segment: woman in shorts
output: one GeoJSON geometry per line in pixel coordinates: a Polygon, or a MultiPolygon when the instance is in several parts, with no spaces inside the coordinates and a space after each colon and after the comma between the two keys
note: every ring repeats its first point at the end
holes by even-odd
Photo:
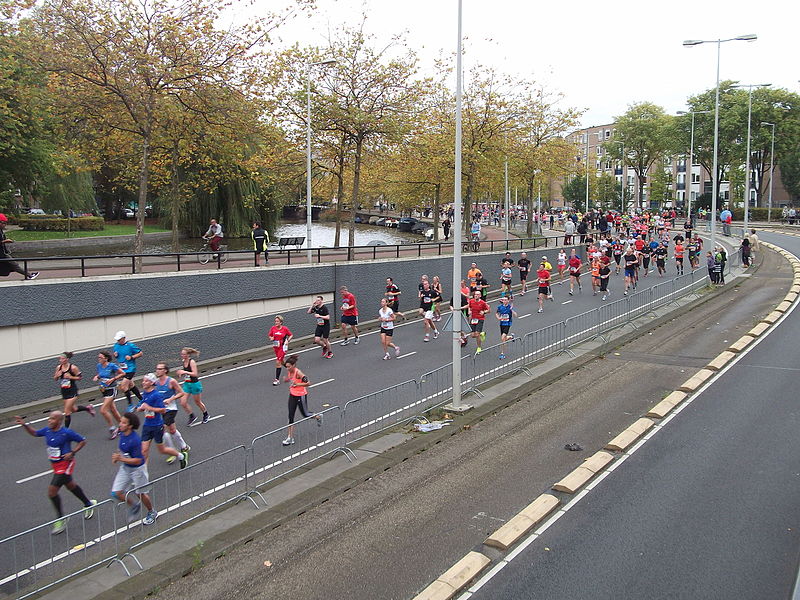
{"type": "Polygon", "coordinates": [[[293,336],[292,332],[284,325],[284,319],[281,315],[277,315],[274,320],[274,325],[269,331],[268,336],[271,341],[276,360],[275,365],[275,378],[273,381],[273,386],[280,385],[280,377],[281,371],[284,361],[285,354],[288,350],[288,344],[291,340],[293,336]]]}
{"type": "Polygon", "coordinates": [[[319,425],[321,425],[321,415],[311,415],[308,411],[307,402],[307,391],[310,384],[308,377],[297,367],[298,355],[291,355],[286,359],[284,363],[287,369],[286,381],[289,382],[288,415],[289,426],[287,432],[287,438],[283,440],[282,445],[287,446],[295,443],[294,436],[294,420],[298,408],[305,419],[312,416],[317,419],[319,425]]]}
{"type": "Polygon", "coordinates": [[[73,356],[73,352],[64,352],[59,356],[57,365],[53,377],[58,383],[64,404],[63,410],[65,427],[69,428],[71,423],[71,414],[76,412],[87,411],[91,416],[95,416],[95,411],[93,405],[76,405],[78,394],[78,387],[76,382],[81,380],[82,376],[81,371],[70,360],[73,356]]]}
{"type": "Polygon", "coordinates": [[[116,408],[114,401],[118,381],[125,378],[125,373],[119,366],[112,362],[112,356],[110,352],[106,350],[101,350],[98,355],[98,362],[96,366],[96,374],[92,380],[99,383],[103,401],[100,411],[109,426],[109,439],[115,439],[119,433],[118,426],[120,419],[120,415],[116,408]]]}
{"type": "Polygon", "coordinates": [[[400,353],[399,347],[393,343],[393,335],[395,316],[395,312],[389,307],[389,301],[385,298],[381,298],[381,306],[379,310],[380,332],[381,341],[384,352],[383,360],[388,360],[391,358],[389,352],[390,347],[394,348],[395,354],[398,357],[400,353]]]}
{"type": "Polygon", "coordinates": [[[443,297],[443,288],[439,276],[433,276],[431,286],[435,293],[439,299],[434,302],[433,309],[434,316],[433,320],[437,322],[441,320],[441,315],[439,307],[443,297]]]}
{"type": "Polygon", "coordinates": [[[180,400],[183,407],[189,414],[189,421],[188,425],[192,425],[196,419],[189,406],[190,397],[202,412],[202,423],[206,424],[209,420],[209,415],[206,406],[202,400],[203,385],[199,380],[199,371],[195,357],[199,356],[199,350],[188,347],[183,347],[180,353],[182,368],[176,370],[176,375],[183,378],[182,389],[186,395],[180,400]]]}
{"type": "Polygon", "coordinates": [[[557,267],[559,278],[559,285],[563,284],[564,277],[567,270],[567,255],[563,248],[559,252],[557,258],[557,267]]]}
{"type": "Polygon", "coordinates": [[[580,278],[582,263],[580,259],[577,255],[575,249],[572,249],[568,263],[570,278],[570,284],[569,295],[574,295],[574,287],[576,284],[580,293],[581,290],[580,278]]]}

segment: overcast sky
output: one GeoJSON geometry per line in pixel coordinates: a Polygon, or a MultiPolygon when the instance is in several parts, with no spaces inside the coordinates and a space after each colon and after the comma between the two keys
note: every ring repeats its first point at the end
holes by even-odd
{"type": "MultiPolygon", "coordinates": [[[[658,4],[625,0],[614,2],[591,1],[463,0],[463,29],[467,47],[464,69],[478,61],[518,77],[544,83],[550,90],[563,92],[565,105],[585,109],[582,126],[607,124],[635,101],[654,101],[671,113],[684,108],[687,96],[715,86],[716,43],[686,48],[681,45],[684,39],[718,39],[753,33],[759,35],[756,42],[735,41],[722,44],[720,79],[734,79],[746,83],[766,83],[800,92],[800,51],[797,28],[800,12],[796,0],[761,0],[753,3],[740,0],[672,0],[658,4]]],[[[417,50],[423,71],[430,71],[433,59],[442,51],[454,54],[457,40],[457,0],[317,0],[317,9],[311,18],[300,17],[280,31],[282,43],[325,45],[328,31],[343,23],[358,25],[362,12],[368,15],[366,30],[381,39],[405,32],[409,45],[417,50]]],[[[255,6],[272,4],[271,0],[255,0],[255,6]]]]}

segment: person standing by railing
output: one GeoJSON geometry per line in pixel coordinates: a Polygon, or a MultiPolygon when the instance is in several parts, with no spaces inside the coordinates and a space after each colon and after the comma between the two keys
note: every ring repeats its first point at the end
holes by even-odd
{"type": "Polygon", "coordinates": [[[48,457],[54,474],[48,487],[48,495],[58,516],[51,533],[55,535],[62,533],[66,527],[68,521],[64,517],[59,490],[63,485],[81,501],[85,508],[84,515],[85,520],[92,518],[94,511],[93,507],[98,501],[88,498],[72,477],[75,467],[75,456],[86,444],[85,438],[72,430],[63,426],[63,413],[59,411],[53,411],[49,414],[47,427],[35,430],[19,416],[14,417],[15,421],[30,435],[34,437],[44,437],[46,442],[48,457]]]}
{"type": "Polygon", "coordinates": [[[258,254],[263,253],[264,254],[265,266],[267,266],[269,261],[268,252],[269,237],[268,233],[258,222],[254,222],[252,226],[251,238],[252,238],[254,245],[256,267],[259,266],[258,254]]]}

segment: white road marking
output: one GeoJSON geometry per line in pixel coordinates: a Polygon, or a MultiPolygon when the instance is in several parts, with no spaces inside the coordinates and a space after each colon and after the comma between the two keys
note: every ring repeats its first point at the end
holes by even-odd
{"type": "Polygon", "coordinates": [[[532,313],[528,313],[528,314],[523,315],[517,318],[522,319],[532,316],[532,313]]]}
{"type": "Polygon", "coordinates": [[[51,473],[53,471],[46,471],[29,477],[18,480],[14,483],[18,484],[21,484],[47,475],[51,473]]]}
{"type": "Polygon", "coordinates": [[[411,356],[417,353],[417,351],[413,351],[405,354],[401,354],[401,355],[397,357],[398,360],[406,357],[411,356]]]}
{"type": "Polygon", "coordinates": [[[574,301],[572,300],[568,300],[563,302],[562,301],[562,305],[568,304],[574,301]]]}
{"type": "Polygon", "coordinates": [[[313,388],[327,383],[335,381],[334,377],[320,382],[308,386],[309,388],[313,388]]]}
{"type": "MultiPolygon", "coordinates": [[[[223,414],[219,414],[221,415],[215,415],[210,417],[207,422],[213,421],[213,420],[217,419],[222,418],[226,415],[223,414]]],[[[202,419],[198,419],[196,422],[191,425],[188,426],[190,427],[195,427],[201,425],[203,425],[202,419]]]]}

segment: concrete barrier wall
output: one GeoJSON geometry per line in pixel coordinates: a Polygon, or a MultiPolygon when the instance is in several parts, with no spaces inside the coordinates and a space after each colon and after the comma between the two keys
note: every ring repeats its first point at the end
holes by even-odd
{"type": "MultiPolygon", "coordinates": [[[[263,347],[268,358],[266,334],[276,314],[284,314],[287,325],[297,337],[313,334],[314,321],[305,311],[314,295],[336,296],[329,306],[338,323],[340,300],[337,289],[345,284],[357,297],[361,321],[375,320],[387,277],[392,277],[403,293],[400,298],[401,311],[418,307],[417,290],[420,274],[440,275],[447,300],[452,295],[452,258],[444,256],[285,267],[223,269],[219,271],[190,272],[56,280],[2,285],[4,309],[0,326],[0,409],[57,395],[58,391],[52,376],[58,354],[66,350],[77,352],[74,361],[86,375],[79,388],[91,389],[97,350],[112,347],[114,332],[122,328],[145,352],[139,363],[139,374],[152,370],[156,361],[164,359],[176,364],[181,346],[199,347],[205,360],[263,347]]],[[[474,260],[495,289],[499,288],[500,252],[463,256],[462,271],[464,275],[474,260]]],[[[528,256],[535,264],[546,254],[554,264],[557,249],[530,251],[528,256]]]]}

